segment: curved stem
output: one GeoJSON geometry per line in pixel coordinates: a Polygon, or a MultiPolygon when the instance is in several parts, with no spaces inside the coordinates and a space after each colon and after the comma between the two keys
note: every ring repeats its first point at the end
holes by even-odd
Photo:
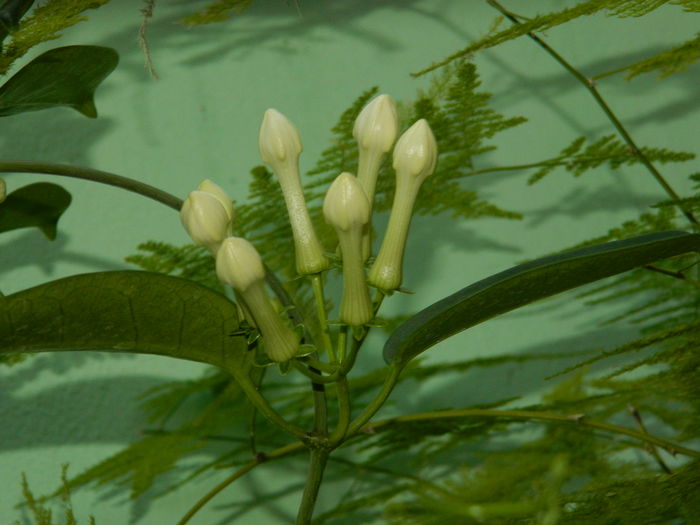
{"type": "Polygon", "coordinates": [[[464,410],[448,410],[429,412],[397,417],[379,421],[360,429],[355,430],[348,435],[364,432],[373,432],[395,423],[475,417],[483,417],[515,419],[553,421],[598,429],[631,437],[665,449],[672,454],[678,453],[695,458],[700,458],[700,452],[676,444],[641,432],[601,421],[590,419],[583,414],[566,415],[544,412],[521,410],[462,409],[464,410]]]}
{"type": "MultiPolygon", "coordinates": [[[[690,222],[695,226],[700,225],[692,212],[685,206],[680,197],[637,145],[621,122],[598,91],[593,80],[586,77],[575,68],[537,35],[529,31],[526,35],[541,47],[580,82],[590,93],[626,143],[630,149],[631,153],[638,157],[642,163],[667,193],[690,222]]],[[[519,25],[520,21],[509,11],[499,4],[498,0],[486,0],[488,4],[495,8],[511,21],[515,25],[519,25]]]]}
{"type": "Polygon", "coordinates": [[[327,376],[322,376],[318,370],[314,369],[312,365],[306,366],[302,363],[296,360],[292,361],[294,368],[315,382],[323,384],[328,383],[334,382],[338,380],[339,370],[337,370],[331,374],[327,376]]]}
{"type": "Polygon", "coordinates": [[[395,365],[391,365],[387,376],[381,389],[372,401],[367,405],[356,419],[350,423],[346,435],[351,436],[355,434],[369,421],[385,402],[395,386],[402,370],[402,367],[395,365]]]}
{"type": "Polygon", "coordinates": [[[277,449],[267,454],[258,454],[255,459],[244,465],[230,476],[221,482],[209,491],[189,509],[187,513],[177,523],[177,525],[186,525],[191,518],[212,499],[219,493],[234,482],[261,464],[288,456],[303,450],[305,446],[301,443],[297,442],[277,449]]]}
{"type": "Polygon", "coordinates": [[[320,361],[313,356],[313,354],[309,354],[300,358],[302,362],[303,362],[309,366],[328,374],[333,374],[339,370],[339,365],[333,365],[320,361]]]}
{"type": "Polygon", "coordinates": [[[38,173],[63,176],[93,181],[121,188],[147,197],[157,201],[179,212],[183,204],[182,200],[164,191],[139,181],[111,173],[94,169],[61,164],[23,161],[5,161],[0,163],[0,172],[19,173],[38,173]]]}
{"type": "Polygon", "coordinates": [[[336,383],[336,392],[338,403],[338,422],[336,427],[328,439],[330,447],[335,448],[342,442],[347,434],[350,422],[351,410],[348,383],[346,377],[341,374],[336,383]]]}
{"type": "Polygon", "coordinates": [[[318,494],[330,451],[322,448],[313,448],[310,452],[310,458],[309,471],[300,507],[297,516],[296,525],[306,525],[310,524],[318,494]]]}
{"type": "Polygon", "coordinates": [[[253,385],[242,381],[239,385],[253,405],[272,422],[279,426],[289,433],[300,439],[304,439],[307,435],[305,431],[296,425],[286,420],[278,413],[274,409],[253,385]]]}
{"type": "Polygon", "coordinates": [[[314,295],[317,315],[322,337],[322,342],[330,363],[334,363],[336,360],[330,335],[328,325],[325,307],[325,301],[322,278],[321,274],[314,274],[309,276],[312,284],[314,295]]]}

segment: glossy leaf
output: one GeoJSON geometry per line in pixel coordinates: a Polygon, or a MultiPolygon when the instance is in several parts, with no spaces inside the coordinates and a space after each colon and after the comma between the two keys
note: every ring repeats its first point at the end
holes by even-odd
{"type": "Polygon", "coordinates": [[[0,353],[21,353],[83,350],[154,354],[215,365],[231,372],[240,383],[250,383],[248,372],[252,362],[252,352],[248,352],[245,338],[229,336],[239,327],[236,305],[222,295],[190,281],[157,273],[137,271],[113,271],[79,275],[57,280],[0,298],[0,353]]]}
{"type": "Polygon", "coordinates": [[[48,183],[34,183],[18,189],[10,193],[0,205],[0,233],[17,229],[29,227],[38,227],[50,241],[56,238],[57,222],[69,205],[72,199],[70,193],[59,185],[48,183]]]}
{"type": "Polygon", "coordinates": [[[700,250],[700,235],[677,231],[668,231],[641,236],[571,251],[538,259],[509,269],[475,283],[435,303],[400,325],[387,341],[384,350],[384,358],[387,363],[403,364],[437,343],[457,333],[498,315],[570,289],[630,270],[636,267],[669,257],[700,250]]]}
{"type": "Polygon", "coordinates": [[[118,53],[111,48],[96,46],[66,46],[47,51],[33,60],[8,80],[0,89],[0,116],[6,116],[24,112],[39,110],[57,106],[67,106],[75,109],[84,115],[93,118],[97,116],[94,100],[94,92],[97,87],[114,69],[118,62],[118,53]]]}

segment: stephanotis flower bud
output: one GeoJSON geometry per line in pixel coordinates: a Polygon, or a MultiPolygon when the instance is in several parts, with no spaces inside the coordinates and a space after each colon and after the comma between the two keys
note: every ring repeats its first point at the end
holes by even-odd
{"type": "Polygon", "coordinates": [[[357,178],[362,185],[371,207],[373,203],[378,169],[385,154],[389,152],[394,144],[398,133],[398,118],[394,102],[388,95],[383,94],[376,97],[364,107],[356,119],[353,130],[353,135],[358,142],[359,150],[359,161],[357,178]]]}
{"type": "Polygon", "coordinates": [[[206,246],[214,255],[220,244],[230,234],[231,216],[224,205],[218,197],[206,191],[197,190],[190,193],[188,197],[184,202],[180,212],[181,222],[196,245],[206,246]]]}
{"type": "Polygon", "coordinates": [[[306,204],[299,176],[298,161],[302,146],[298,132],[288,119],[275,109],[269,109],[265,112],[259,135],[259,147],[262,160],[271,167],[277,176],[285,199],[294,238],[296,257],[296,268],[299,275],[314,274],[328,268],[328,263],[313,228],[306,204]]]}
{"type": "MultiPolygon", "coordinates": [[[[377,177],[380,165],[386,153],[390,151],[396,139],[398,132],[398,118],[394,102],[388,95],[383,94],[376,97],[365,106],[356,119],[353,130],[353,135],[358,142],[359,152],[358,170],[357,177],[363,188],[370,204],[370,217],[372,211],[377,177]]],[[[368,227],[363,234],[363,259],[367,260],[370,253],[370,233],[368,227]]]]}
{"type": "Polygon", "coordinates": [[[348,173],[341,173],[330,186],[324,199],[323,212],[327,223],[334,228],[338,236],[343,264],[343,296],[340,309],[340,320],[350,325],[362,325],[367,323],[373,318],[373,309],[364,272],[364,262],[361,251],[362,241],[362,234],[370,219],[370,208],[368,200],[360,183],[354,176],[348,173]]]}
{"type": "Polygon", "coordinates": [[[213,182],[207,179],[201,182],[197,189],[210,194],[217,198],[224,207],[229,218],[231,225],[234,219],[235,215],[231,199],[222,188],[213,182]]]}
{"type": "Polygon", "coordinates": [[[393,166],[396,172],[396,189],[388,226],[378,255],[369,273],[368,281],[374,286],[386,292],[398,289],[402,281],[403,257],[414,204],[419,189],[424,180],[434,171],[437,157],[437,145],[433,134],[426,120],[422,119],[412,125],[399,139],[394,149],[393,166]]]}
{"type": "Polygon", "coordinates": [[[262,335],[268,357],[274,362],[284,362],[293,358],[297,353],[299,346],[299,339],[292,329],[285,323],[276,310],[264,289],[265,270],[259,254],[252,244],[243,238],[235,237],[230,237],[223,241],[216,257],[216,271],[220,281],[233,287],[244,304],[247,316],[249,314],[262,335]]]}

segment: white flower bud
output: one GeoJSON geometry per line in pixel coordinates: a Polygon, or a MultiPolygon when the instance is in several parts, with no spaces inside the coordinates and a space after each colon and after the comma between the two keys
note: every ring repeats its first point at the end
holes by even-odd
{"type": "Polygon", "coordinates": [[[221,187],[206,178],[198,187],[198,190],[203,191],[212,195],[218,199],[224,207],[231,223],[233,222],[235,215],[232,204],[232,200],[228,195],[221,187]]]}
{"type": "Polygon", "coordinates": [[[219,245],[229,233],[230,225],[229,216],[224,206],[219,199],[210,193],[198,190],[192,192],[184,202],[180,212],[181,222],[196,245],[206,246],[214,254],[219,245]]]}
{"type": "Polygon", "coordinates": [[[437,158],[437,143],[428,123],[425,119],[420,119],[411,126],[399,139],[394,149],[393,160],[393,166],[398,176],[405,177],[412,176],[420,179],[419,184],[434,171],[437,158]]]}
{"type": "Polygon", "coordinates": [[[399,138],[395,147],[393,166],[396,172],[396,189],[388,226],[378,255],[369,273],[368,279],[370,284],[384,291],[390,291],[398,289],[402,281],[403,258],[413,209],[418,190],[425,179],[434,172],[437,156],[437,144],[427,121],[420,119],[399,138]]]}
{"type": "Polygon", "coordinates": [[[272,302],[265,292],[264,287],[265,270],[260,256],[252,244],[243,238],[235,237],[230,237],[223,241],[216,257],[216,269],[219,279],[224,283],[232,286],[237,293],[237,297],[243,302],[243,308],[247,315],[251,316],[262,336],[266,352],[271,361],[282,362],[292,359],[297,353],[299,346],[299,338],[295,333],[283,320],[274,307],[272,302]]]}
{"type": "Polygon", "coordinates": [[[323,212],[328,224],[337,231],[343,263],[343,296],[340,309],[340,320],[345,323],[358,326],[368,323],[373,318],[373,309],[364,272],[364,260],[362,256],[362,235],[370,220],[370,208],[368,200],[360,183],[354,176],[348,173],[341,173],[328,189],[323,206],[323,212]]]}
{"type": "MultiPolygon", "coordinates": [[[[399,124],[396,108],[392,99],[387,95],[382,94],[376,97],[365,106],[356,119],[353,130],[353,135],[357,141],[359,149],[358,170],[357,177],[363,188],[370,204],[370,216],[372,210],[378,173],[382,161],[386,153],[390,151],[397,137],[399,124]]],[[[363,260],[367,260],[370,254],[370,228],[368,227],[363,234],[363,260]]]]}
{"type": "Polygon", "coordinates": [[[229,237],[223,241],[216,258],[216,271],[220,281],[232,287],[238,292],[243,293],[252,285],[263,282],[265,277],[265,270],[261,257],[253,245],[245,239],[238,237],[229,237]]]}
{"type": "Polygon", "coordinates": [[[4,180],[5,179],[0,178],[0,203],[1,203],[5,200],[7,195],[6,190],[6,184],[4,180]]]}
{"type": "Polygon", "coordinates": [[[390,96],[383,94],[372,99],[360,112],[354,124],[353,135],[357,141],[361,151],[375,151],[383,154],[389,152],[394,144],[398,133],[398,118],[395,105],[390,96]]]}
{"type": "Polygon", "coordinates": [[[285,199],[294,238],[297,272],[302,275],[317,273],[328,268],[328,263],[313,228],[306,204],[299,176],[298,160],[302,147],[298,132],[285,116],[273,109],[268,109],[265,113],[259,134],[259,147],[262,160],[271,167],[277,176],[285,199]]]}

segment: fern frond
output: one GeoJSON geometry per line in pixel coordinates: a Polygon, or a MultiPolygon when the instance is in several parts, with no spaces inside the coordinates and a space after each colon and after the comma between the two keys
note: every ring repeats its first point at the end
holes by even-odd
{"type": "MultiPolygon", "coordinates": [[[[568,146],[562,150],[560,156],[550,160],[539,170],[528,179],[528,184],[534,184],[559,166],[577,177],[587,171],[598,167],[604,164],[608,165],[610,169],[616,169],[623,165],[633,165],[641,162],[640,157],[630,150],[628,146],[613,135],[607,135],[588,145],[585,149],[581,150],[587,139],[583,137],[578,137],[568,146]]],[[[649,161],[663,164],[671,162],[684,162],[695,158],[694,153],[672,151],[665,148],[642,147],[641,152],[649,161]]]]}
{"type": "Polygon", "coordinates": [[[520,19],[520,23],[498,32],[490,33],[466,47],[414,74],[421,75],[446,65],[456,60],[471,56],[478,52],[518,38],[531,32],[543,32],[581,17],[591,15],[605,10],[609,16],[626,17],[637,17],[642,16],[666,4],[669,0],[588,0],[579,3],[575,6],[551,13],[526,18],[512,13],[515,17],[520,19]]]}
{"type": "Polygon", "coordinates": [[[619,346],[613,349],[602,352],[598,355],[590,358],[573,366],[559,372],[551,377],[556,377],[570,372],[608,358],[625,354],[637,352],[652,346],[672,339],[676,337],[694,333],[700,328],[700,321],[696,321],[685,325],[676,326],[670,329],[648,336],[637,339],[619,346]]]}
{"type": "Polygon", "coordinates": [[[83,13],[89,9],[95,9],[105,4],[110,0],[50,0],[34,8],[29,15],[22,19],[17,30],[11,33],[11,40],[4,46],[0,55],[0,75],[6,74],[14,62],[21,57],[34,46],[46,41],[55,39],[60,37],[61,31],[67,28],[87,19],[83,13]]]}
{"type": "Polygon", "coordinates": [[[622,70],[627,71],[625,79],[629,80],[639,75],[656,71],[659,79],[665,78],[673,74],[686,71],[700,59],[700,33],[694,38],[689,40],[678,46],[674,47],[656,55],[629,65],[616,71],[622,70]]]}
{"type": "MultiPolygon", "coordinates": [[[[23,472],[22,477],[22,491],[24,500],[22,504],[27,506],[32,513],[34,521],[34,525],[58,525],[52,518],[52,511],[42,503],[36,499],[30,488],[25,474],[23,472]]],[[[62,525],[78,525],[73,508],[71,500],[71,494],[69,482],[67,476],[68,464],[63,464],[61,473],[62,487],[59,492],[61,499],[64,520],[62,525]]],[[[89,525],[97,525],[94,516],[89,516],[89,525]]],[[[14,524],[19,525],[19,521],[14,524]]]]}
{"type": "Polygon", "coordinates": [[[215,274],[214,261],[210,254],[202,247],[193,245],[186,245],[177,247],[167,243],[158,241],[148,241],[138,245],[137,249],[146,253],[127,256],[124,261],[134,264],[147,271],[162,273],[179,277],[193,281],[222,293],[224,289],[215,274]]]}
{"type": "Polygon", "coordinates": [[[216,0],[197,13],[184,17],[180,22],[188,26],[197,26],[226,20],[235,14],[240,14],[248,8],[253,0],[216,0]]]}

